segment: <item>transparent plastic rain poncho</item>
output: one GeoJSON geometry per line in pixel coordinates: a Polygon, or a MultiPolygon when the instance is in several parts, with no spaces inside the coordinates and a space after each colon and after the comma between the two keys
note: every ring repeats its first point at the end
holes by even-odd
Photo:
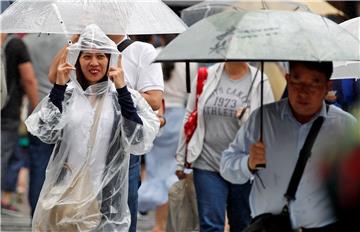
{"type": "MultiPolygon", "coordinates": [[[[137,91],[129,90],[143,124],[139,124],[122,117],[115,87],[111,81],[107,80],[90,86],[84,91],[77,80],[75,70],[70,73],[71,80],[66,89],[62,112],[46,97],[37,107],[25,122],[29,132],[39,138],[46,143],[56,143],[47,168],[46,177],[33,218],[33,231],[40,231],[50,230],[63,231],[128,231],[130,220],[130,214],[127,205],[129,154],[141,155],[150,150],[159,127],[159,122],[155,114],[145,100],[137,91]],[[94,129],[96,118],[96,108],[101,106],[96,129],[94,129]]],[[[115,44],[95,25],[89,25],[80,37],[79,42],[69,47],[68,62],[74,65],[81,51],[93,51],[111,54],[110,59],[110,65],[117,64],[118,52],[115,44]]]]}

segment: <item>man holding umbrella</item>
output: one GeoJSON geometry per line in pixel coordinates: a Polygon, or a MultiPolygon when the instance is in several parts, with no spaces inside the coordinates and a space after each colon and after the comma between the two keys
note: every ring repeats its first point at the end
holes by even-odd
{"type": "Polygon", "coordinates": [[[302,229],[302,231],[337,231],[336,219],[332,210],[325,188],[324,183],[318,176],[319,162],[334,148],[333,144],[345,134],[347,128],[355,128],[356,119],[349,114],[336,107],[326,105],[324,99],[331,86],[330,78],[333,69],[332,62],[319,62],[291,61],[290,66],[290,73],[286,75],[289,96],[283,100],[264,106],[263,113],[264,132],[261,139],[259,127],[260,121],[260,110],[255,111],[244,125],[239,130],[235,139],[230,145],[228,149],[223,152],[220,167],[222,176],[231,182],[241,184],[253,179],[253,184],[250,196],[251,213],[254,220],[248,231],[257,231],[254,224],[265,224],[264,218],[270,216],[265,213],[272,213],[271,217],[279,213],[285,214],[293,229],[302,229]],[[266,163],[266,169],[257,170],[257,165],[266,163]],[[317,125],[318,134],[314,131],[317,125]],[[313,140],[313,145],[309,141],[313,140]]]}

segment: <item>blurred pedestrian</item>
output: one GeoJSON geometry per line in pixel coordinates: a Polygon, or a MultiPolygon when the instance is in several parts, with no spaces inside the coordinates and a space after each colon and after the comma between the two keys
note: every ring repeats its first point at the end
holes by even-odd
{"type": "MultiPolygon", "coordinates": [[[[145,155],[146,165],[146,177],[139,190],[139,211],[141,212],[156,209],[155,218],[155,224],[152,231],[157,232],[165,231],[166,227],[168,211],[168,192],[170,188],[178,179],[175,174],[177,163],[175,156],[179,138],[179,134],[181,130],[181,124],[178,122],[183,120],[185,114],[185,110],[187,95],[185,81],[185,63],[162,63],[165,90],[164,93],[164,112],[163,116],[167,123],[162,127],[160,135],[155,139],[153,149],[145,155]]],[[[159,38],[163,45],[157,49],[160,52],[162,48],[168,44],[176,35],[163,35],[159,38]]],[[[191,77],[195,77],[196,65],[191,65],[191,77]]]]}
{"type": "Polygon", "coordinates": [[[358,226],[358,222],[360,215],[360,142],[357,146],[343,154],[338,153],[339,158],[328,168],[327,183],[328,190],[334,207],[335,213],[339,220],[341,231],[351,231],[358,226]]]}
{"type": "Polygon", "coordinates": [[[327,103],[336,105],[337,106],[348,112],[351,112],[356,103],[360,102],[360,80],[353,77],[354,78],[333,80],[333,84],[331,88],[326,97],[326,99],[327,103]]]}
{"type": "MultiPolygon", "coordinates": [[[[48,77],[49,68],[52,60],[60,49],[61,49],[66,42],[66,39],[64,35],[59,35],[53,34],[49,35],[43,34],[27,34],[23,39],[28,48],[34,69],[38,83],[38,92],[40,99],[45,98],[50,92],[53,85],[49,82],[48,77]]],[[[41,142],[38,138],[30,134],[29,135],[29,148],[28,152],[29,160],[29,181],[28,198],[31,210],[31,215],[33,215],[43,183],[45,179],[45,173],[54,145],[41,142]]]]}
{"type": "MultiPolygon", "coordinates": [[[[325,181],[336,216],[339,220],[341,231],[351,231],[358,226],[358,220],[360,217],[360,125],[358,122],[357,127],[348,128],[347,132],[343,138],[335,143],[338,145],[323,160],[321,164],[322,175],[325,181]]],[[[356,117],[359,122],[360,119],[360,101],[350,113],[356,117]]]]}
{"type": "MultiPolygon", "coordinates": [[[[0,41],[1,50],[0,69],[0,75],[1,81],[0,85],[1,95],[1,109],[3,108],[6,102],[7,98],[7,88],[6,84],[5,61],[5,57],[3,48],[2,44],[3,44],[6,38],[7,34],[1,34],[0,41]]],[[[0,8],[1,14],[9,5],[10,7],[11,2],[9,1],[1,1],[0,4],[0,8]]]]}
{"type": "MultiPolygon", "coordinates": [[[[249,182],[241,185],[232,184],[220,176],[220,164],[221,154],[235,137],[236,133],[247,119],[250,113],[260,106],[260,88],[261,84],[260,71],[245,62],[227,62],[225,63],[218,63],[208,68],[208,74],[203,91],[198,100],[197,111],[197,126],[192,137],[186,147],[185,130],[181,135],[177,155],[178,165],[176,173],[180,179],[185,178],[184,170],[186,162],[190,163],[193,170],[194,183],[196,192],[200,226],[200,231],[224,231],[226,211],[231,231],[241,231],[249,223],[250,215],[248,197],[251,186],[249,182]]],[[[187,109],[184,121],[184,125],[196,106],[196,82],[194,82],[192,91],[188,98],[187,109]]],[[[265,74],[264,83],[264,103],[274,102],[274,99],[268,79],[265,74]]]]}
{"type": "Polygon", "coordinates": [[[8,97],[4,107],[1,111],[1,162],[2,194],[1,205],[2,209],[13,211],[17,211],[17,209],[12,205],[11,200],[12,193],[16,192],[16,182],[19,169],[24,165],[22,163],[25,158],[15,152],[19,139],[20,111],[24,93],[25,93],[29,100],[31,109],[34,109],[39,100],[37,90],[37,83],[28,51],[22,40],[12,35],[7,35],[2,34],[3,41],[2,46],[5,52],[6,70],[6,82],[8,90],[8,97]]]}

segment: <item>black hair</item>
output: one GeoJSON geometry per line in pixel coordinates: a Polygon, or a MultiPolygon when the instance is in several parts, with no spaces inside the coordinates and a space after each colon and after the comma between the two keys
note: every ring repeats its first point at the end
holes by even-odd
{"type": "MultiPolygon", "coordinates": [[[[81,50],[79,54],[79,55],[75,64],[76,72],[76,74],[77,80],[83,89],[84,90],[86,90],[89,86],[90,85],[88,81],[86,79],[84,75],[82,69],[81,71],[80,61],[80,57],[83,52],[81,50]]],[[[105,74],[98,82],[98,83],[100,82],[107,81],[108,79],[107,73],[109,68],[110,62],[110,54],[105,53],[105,54],[108,59],[108,63],[107,68],[105,74]]]]}
{"type": "MultiPolygon", "coordinates": [[[[172,75],[171,75],[173,70],[175,69],[175,63],[171,62],[165,62],[163,63],[162,64],[162,68],[164,81],[169,81],[172,75]]],[[[161,35],[161,39],[162,38],[164,42],[164,46],[170,43],[177,35],[178,34],[163,34],[165,35],[161,35]]]]}
{"type": "Polygon", "coordinates": [[[333,72],[333,63],[330,61],[321,62],[307,61],[290,61],[289,64],[290,71],[293,69],[291,68],[297,64],[299,64],[304,66],[308,69],[317,71],[322,73],[326,76],[327,80],[329,80],[333,72]]]}
{"type": "Polygon", "coordinates": [[[166,62],[161,64],[162,66],[163,77],[164,81],[169,81],[172,75],[171,76],[173,69],[174,71],[175,65],[175,63],[171,62],[166,62]]]}

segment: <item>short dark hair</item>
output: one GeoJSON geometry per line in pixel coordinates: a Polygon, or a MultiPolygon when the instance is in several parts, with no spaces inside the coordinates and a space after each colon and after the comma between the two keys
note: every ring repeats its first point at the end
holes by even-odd
{"type": "Polygon", "coordinates": [[[329,80],[333,72],[333,65],[332,61],[319,62],[309,61],[290,61],[289,64],[289,68],[291,72],[292,67],[297,64],[300,64],[311,70],[314,70],[322,73],[326,75],[327,80],[329,80]]]}

